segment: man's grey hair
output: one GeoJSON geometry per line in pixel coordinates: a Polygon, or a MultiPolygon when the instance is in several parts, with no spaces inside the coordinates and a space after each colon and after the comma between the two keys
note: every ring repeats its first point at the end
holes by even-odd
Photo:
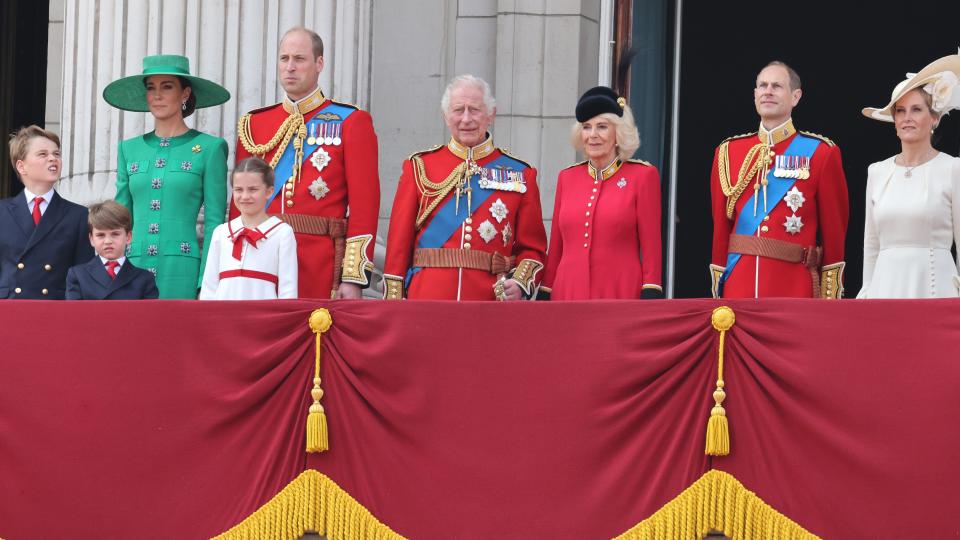
{"type": "Polygon", "coordinates": [[[490,86],[485,80],[470,74],[463,74],[455,77],[447,86],[442,96],[440,106],[442,114],[446,117],[449,113],[450,97],[453,90],[462,86],[472,86],[481,90],[483,94],[483,101],[486,108],[486,112],[490,114],[494,112],[496,106],[496,102],[490,86]]]}

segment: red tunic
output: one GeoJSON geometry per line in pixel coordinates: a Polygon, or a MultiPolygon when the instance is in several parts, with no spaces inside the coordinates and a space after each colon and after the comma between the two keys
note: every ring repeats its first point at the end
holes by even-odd
{"type": "MultiPolygon", "coordinates": [[[[455,199],[455,191],[450,191],[418,227],[417,220],[422,203],[426,208],[435,199],[423,198],[414,175],[414,159],[422,159],[427,178],[434,183],[442,182],[455,168],[464,163],[467,149],[452,140],[447,146],[417,154],[404,161],[391,215],[385,267],[385,298],[397,299],[403,296],[412,299],[495,300],[494,285],[499,276],[478,269],[424,267],[413,275],[408,288],[404,289],[404,280],[413,265],[414,251],[442,205],[455,199]]],[[[512,161],[520,164],[526,188],[525,192],[498,189],[439,247],[481,251],[515,257],[513,276],[528,295],[533,295],[540,279],[546,248],[546,239],[536,178],[536,170],[517,160],[512,161]]],[[[489,139],[473,149],[476,164],[483,167],[505,156],[489,139]]],[[[466,216],[467,198],[461,194],[459,215],[466,216]]]]}
{"type": "MultiPolygon", "coordinates": [[[[267,208],[269,214],[302,214],[342,219],[349,215],[346,234],[346,253],[342,267],[341,280],[363,286],[369,285],[378,220],[379,206],[378,148],[371,115],[353,106],[327,100],[319,90],[298,103],[306,123],[319,114],[328,113],[330,104],[351,111],[341,123],[341,144],[321,144],[314,153],[324,151],[330,156],[329,162],[320,170],[310,161],[311,155],[304,155],[300,176],[290,196],[278,194],[267,208]]],[[[334,247],[332,237],[296,231],[299,272],[299,297],[304,298],[329,298],[333,295],[334,247]]],[[[293,110],[292,103],[285,102],[251,112],[249,124],[254,144],[267,144],[293,110]]],[[[236,153],[237,162],[252,154],[239,142],[236,153]]],[[[293,170],[274,171],[278,178],[284,180],[292,176],[293,170]]],[[[260,156],[270,163],[276,148],[260,156]]],[[[237,209],[231,204],[230,217],[238,215],[237,209]]]]}
{"type": "MultiPolygon", "coordinates": [[[[821,245],[823,250],[821,267],[843,262],[848,215],[848,195],[839,149],[830,141],[823,139],[810,160],[809,178],[796,180],[794,187],[803,195],[802,205],[794,212],[783,199],[767,201],[768,208],[772,208],[756,233],[757,237],[781,240],[806,247],[821,245]],[[790,232],[787,225],[788,217],[797,218],[802,222],[799,232],[790,232]]],[[[723,285],[722,296],[726,298],[761,297],[812,297],[813,283],[810,269],[801,264],[756,255],[743,255],[723,285]]],[[[727,265],[729,237],[734,231],[737,218],[744,212],[753,212],[753,203],[748,203],[754,192],[754,181],[751,177],[734,205],[732,217],[727,218],[728,197],[724,194],[719,177],[718,158],[720,151],[719,146],[713,161],[711,180],[713,227],[712,264],[723,268],[727,265]]],[[[790,121],[772,132],[764,133],[765,141],[756,133],[736,137],[726,141],[729,158],[729,182],[735,184],[743,162],[751,148],[763,142],[774,142],[772,148],[776,155],[782,155],[797,135],[790,121]]],[[[757,210],[759,216],[764,212],[761,188],[757,210]]]]}
{"type": "Polygon", "coordinates": [[[622,164],[618,161],[599,173],[586,162],[562,170],[558,178],[551,234],[551,242],[543,286],[551,288],[551,300],[575,300],[609,298],[632,299],[640,298],[643,289],[662,290],[661,273],[661,216],[660,179],[657,169],[644,162],[628,162],[622,164]]]}

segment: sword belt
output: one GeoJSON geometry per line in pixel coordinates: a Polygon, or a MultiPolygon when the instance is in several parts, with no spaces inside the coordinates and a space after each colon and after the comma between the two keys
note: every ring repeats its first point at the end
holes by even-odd
{"type": "Polygon", "coordinates": [[[485,271],[494,275],[505,274],[512,268],[515,258],[511,256],[505,256],[496,252],[489,252],[452,248],[419,248],[414,250],[413,259],[413,266],[429,268],[464,268],[485,271]]]}
{"type": "Polygon", "coordinates": [[[811,246],[807,247],[781,240],[736,234],[731,234],[729,238],[728,252],[746,255],[761,256],[792,263],[798,263],[809,269],[812,278],[813,296],[816,298],[820,297],[820,282],[819,269],[822,257],[822,248],[818,246],[811,246]]]}

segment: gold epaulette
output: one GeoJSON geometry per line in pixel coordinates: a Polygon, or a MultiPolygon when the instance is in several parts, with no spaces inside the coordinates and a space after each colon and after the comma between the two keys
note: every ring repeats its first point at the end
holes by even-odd
{"type": "Polygon", "coordinates": [[[276,103],[274,104],[268,105],[260,108],[249,111],[245,116],[251,116],[258,113],[267,111],[275,108],[282,105],[282,103],[276,103]]]}
{"type": "Polygon", "coordinates": [[[335,104],[352,108],[356,110],[362,110],[362,108],[355,104],[348,102],[341,101],[330,99],[331,102],[335,104]]]}
{"type": "Polygon", "coordinates": [[[649,162],[644,160],[638,159],[630,159],[626,162],[632,163],[639,164],[647,166],[654,166],[649,162]]]}
{"type": "Polygon", "coordinates": [[[751,137],[757,135],[757,131],[752,131],[754,132],[749,132],[732,136],[725,139],[721,142],[727,142],[735,139],[751,137]]]}
{"type": "Polygon", "coordinates": [[[431,153],[439,149],[444,147],[444,145],[435,145],[433,147],[415,152],[408,156],[407,160],[411,160],[415,157],[426,154],[431,153]]]}
{"type": "Polygon", "coordinates": [[[566,167],[564,168],[567,169],[568,169],[584,165],[587,163],[587,159],[583,161],[579,162],[566,167]]]}
{"type": "Polygon", "coordinates": [[[501,153],[517,161],[518,161],[524,165],[529,168],[533,168],[529,163],[509,153],[508,149],[504,148],[497,148],[501,153]]]}
{"type": "Polygon", "coordinates": [[[806,131],[798,131],[802,134],[811,137],[819,139],[827,144],[832,147],[837,145],[833,141],[826,137],[822,135],[806,131]]]}

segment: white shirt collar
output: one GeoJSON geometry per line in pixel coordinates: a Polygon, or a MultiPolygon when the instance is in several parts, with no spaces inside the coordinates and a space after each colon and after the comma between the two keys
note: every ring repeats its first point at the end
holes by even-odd
{"type": "Polygon", "coordinates": [[[54,189],[51,188],[47,193],[40,195],[32,193],[28,188],[24,188],[23,192],[26,198],[28,205],[32,204],[35,197],[41,197],[47,205],[51,202],[54,189]]]}
{"type": "MultiPolygon", "coordinates": [[[[125,256],[122,256],[115,260],[119,265],[119,267],[122,267],[125,262],[126,258],[125,256]]],[[[106,266],[106,264],[110,260],[98,255],[103,265],[106,266]]]]}

